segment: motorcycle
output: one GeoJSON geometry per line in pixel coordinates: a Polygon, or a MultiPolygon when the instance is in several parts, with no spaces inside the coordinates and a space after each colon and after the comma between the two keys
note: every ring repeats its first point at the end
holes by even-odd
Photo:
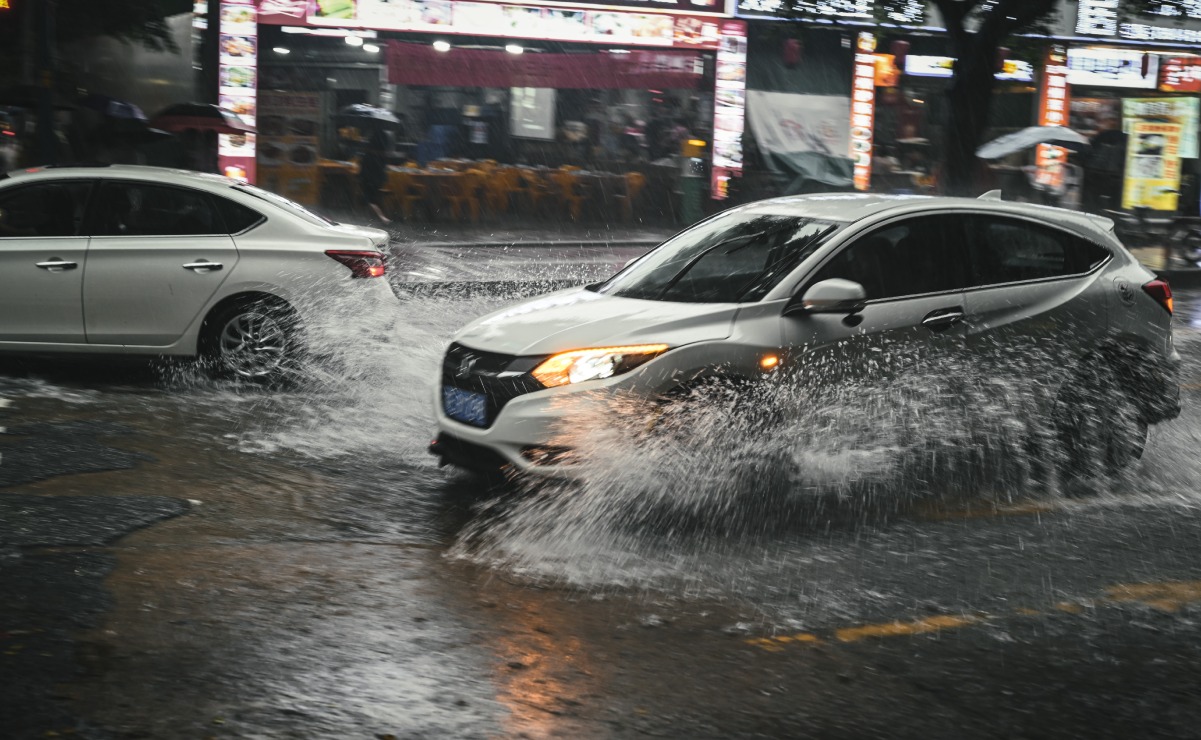
{"type": "Polygon", "coordinates": [[[1194,267],[1201,267],[1201,217],[1179,216],[1168,222],[1152,223],[1149,218],[1150,208],[1145,206],[1135,206],[1130,213],[1105,208],[1104,213],[1114,220],[1116,235],[1129,248],[1161,247],[1167,249],[1170,255],[1194,267]]]}

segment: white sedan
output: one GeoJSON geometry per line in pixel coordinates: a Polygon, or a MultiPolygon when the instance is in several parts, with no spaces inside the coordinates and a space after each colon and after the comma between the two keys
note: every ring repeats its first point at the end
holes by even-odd
{"type": "Polygon", "coordinates": [[[275,378],[288,369],[303,346],[306,328],[356,314],[393,298],[384,277],[387,232],[335,223],[269,192],[215,175],[146,166],[38,167],[0,175],[0,353],[78,353],[200,356],[218,373],[256,379],[275,378]]]}

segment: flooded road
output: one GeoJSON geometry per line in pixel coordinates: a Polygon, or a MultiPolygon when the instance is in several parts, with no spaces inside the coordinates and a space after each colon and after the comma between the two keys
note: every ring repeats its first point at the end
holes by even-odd
{"type": "MultiPolygon", "coordinates": [[[[899,436],[823,438],[785,447],[811,476],[766,481],[763,465],[708,464],[727,444],[635,457],[618,440],[600,477],[572,490],[501,493],[428,457],[434,387],[441,354],[456,328],[514,298],[444,290],[403,292],[393,316],[372,316],[344,336],[326,336],[314,371],[294,389],[272,391],[207,380],[187,365],[11,362],[0,364],[1,500],[22,501],[22,517],[41,499],[74,498],[103,512],[106,499],[142,510],[130,533],[68,537],[21,551],[23,559],[101,557],[94,616],[62,634],[73,643],[49,713],[26,719],[20,733],[130,738],[703,737],[1195,737],[1201,718],[1196,662],[1201,656],[1201,422],[1196,402],[1201,385],[1201,294],[1178,297],[1178,343],[1186,359],[1184,415],[1155,429],[1144,461],[1112,481],[1093,480],[1075,488],[997,473],[927,465],[919,477],[895,474],[899,436]]],[[[0,625],[4,655],[16,655],[40,609],[33,603],[23,625],[0,625]]]]}

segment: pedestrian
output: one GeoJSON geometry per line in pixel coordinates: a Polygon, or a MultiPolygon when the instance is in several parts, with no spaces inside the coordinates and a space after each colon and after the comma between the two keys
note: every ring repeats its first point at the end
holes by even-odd
{"type": "Polygon", "coordinates": [[[359,166],[359,185],[363,197],[378,220],[385,224],[392,223],[381,208],[382,190],[387,180],[386,159],[387,140],[385,132],[381,129],[375,131],[369,136],[365,150],[360,157],[359,166]]]}

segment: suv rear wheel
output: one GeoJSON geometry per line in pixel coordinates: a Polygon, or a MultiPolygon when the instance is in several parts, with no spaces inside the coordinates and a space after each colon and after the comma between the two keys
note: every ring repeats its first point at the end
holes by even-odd
{"type": "Polygon", "coordinates": [[[1098,360],[1081,371],[1061,392],[1056,406],[1055,421],[1064,458],[1065,474],[1073,479],[1099,474],[1114,475],[1141,459],[1147,442],[1149,427],[1131,393],[1120,384],[1117,374],[1109,364],[1098,360]]]}

